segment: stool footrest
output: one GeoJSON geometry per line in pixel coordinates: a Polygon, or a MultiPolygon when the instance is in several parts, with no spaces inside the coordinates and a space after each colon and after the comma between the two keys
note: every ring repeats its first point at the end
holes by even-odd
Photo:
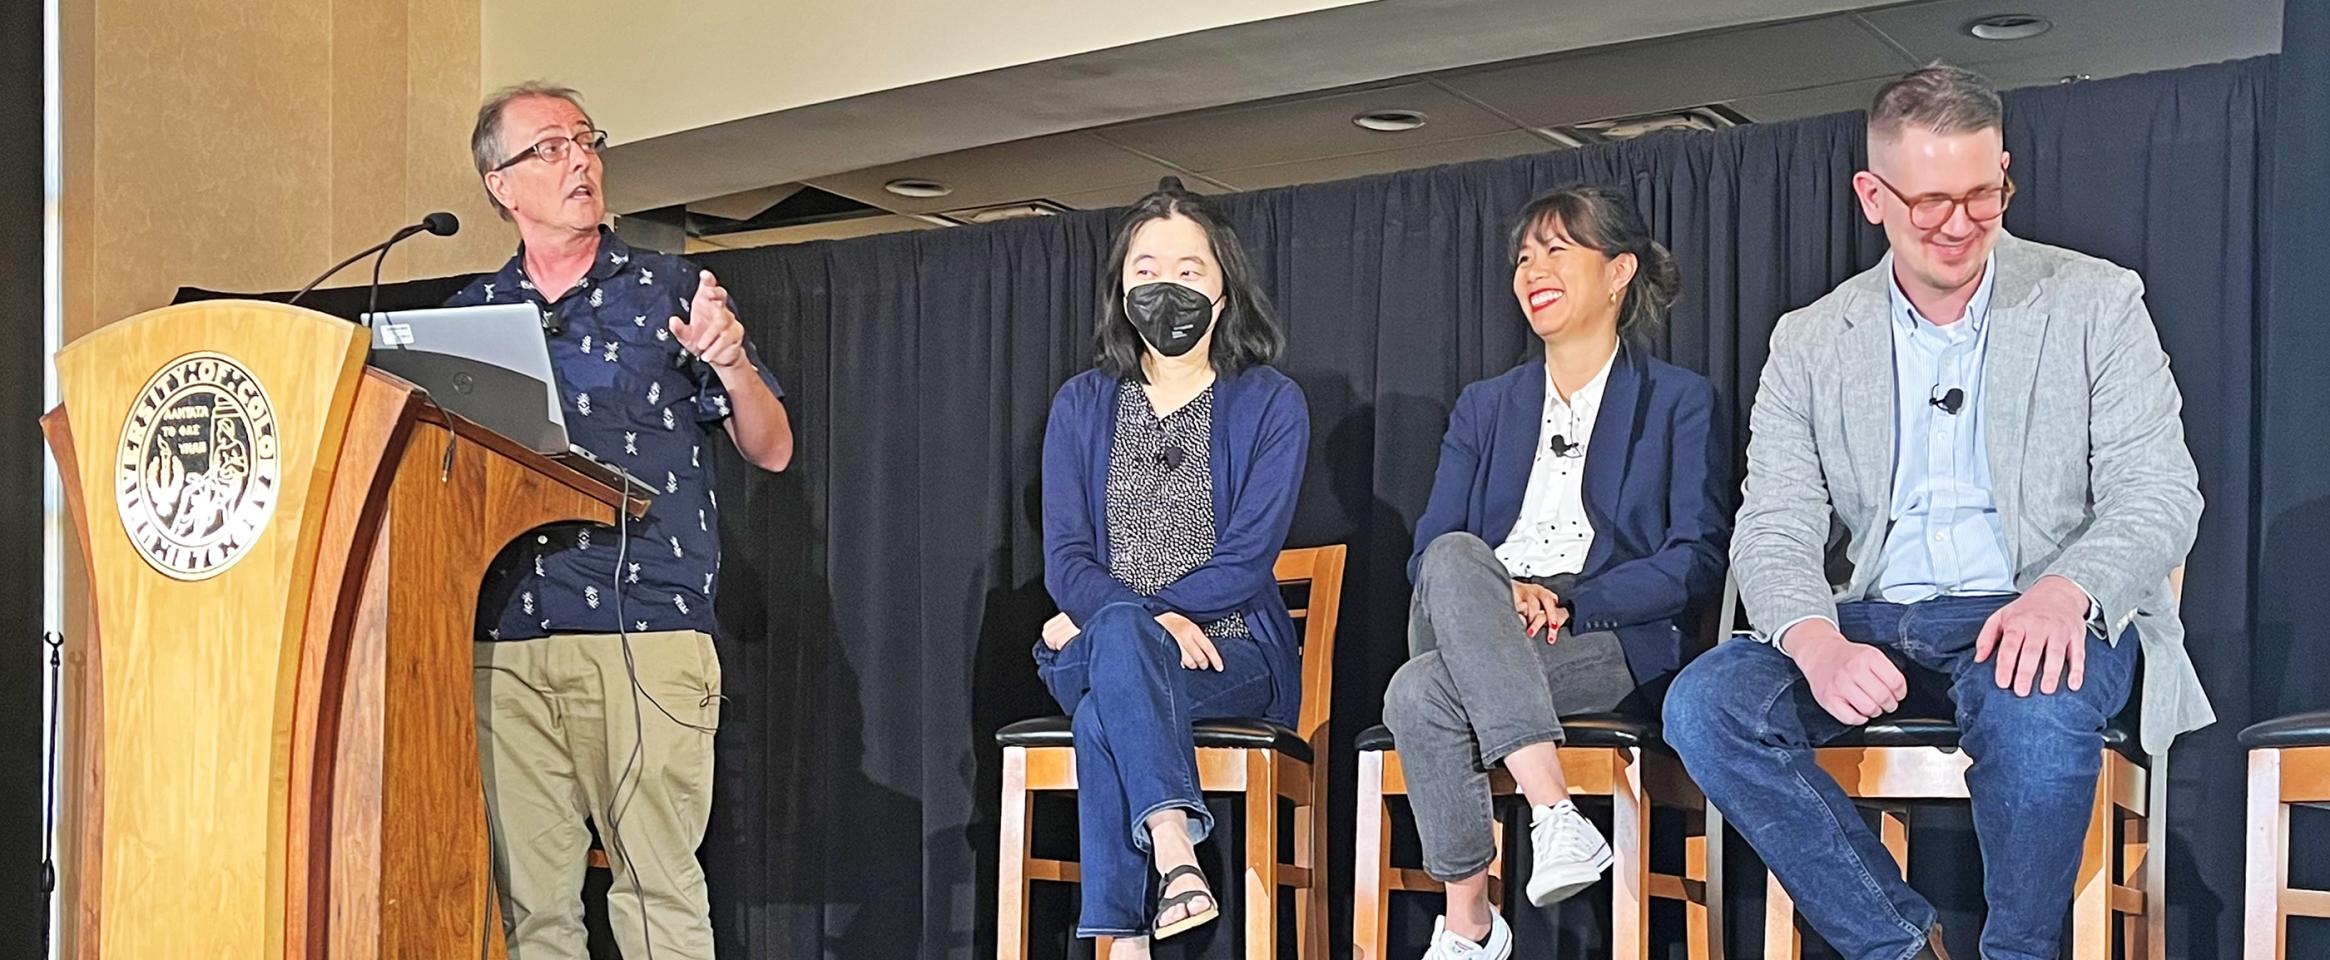
{"type": "Polygon", "coordinates": [[[2282,911],[2291,916],[2319,918],[2330,918],[2330,891],[2291,888],[2281,892],[2282,911]]]}

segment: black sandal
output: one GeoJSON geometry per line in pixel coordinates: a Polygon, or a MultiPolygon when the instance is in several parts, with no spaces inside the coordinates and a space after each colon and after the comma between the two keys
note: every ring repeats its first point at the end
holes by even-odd
{"type": "Polygon", "coordinates": [[[1211,892],[1210,885],[1168,897],[1162,893],[1183,875],[1196,875],[1202,884],[1206,881],[1202,871],[1196,864],[1184,864],[1165,873],[1159,883],[1160,896],[1153,913],[1153,939],[1163,940],[1211,922],[1219,917],[1219,902],[1211,892]],[[1199,912],[1192,912],[1168,926],[1155,922],[1175,907],[1186,908],[1200,897],[1207,902],[1207,908],[1199,912]]]}

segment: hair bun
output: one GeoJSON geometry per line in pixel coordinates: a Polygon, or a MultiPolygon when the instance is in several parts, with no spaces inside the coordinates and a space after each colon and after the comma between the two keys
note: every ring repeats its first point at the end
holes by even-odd
{"type": "Polygon", "coordinates": [[[1177,176],[1168,175],[1159,180],[1156,191],[1162,193],[1186,193],[1187,191],[1182,182],[1177,176]]]}
{"type": "Polygon", "coordinates": [[[1682,288],[1682,278],[1679,266],[1670,251],[1663,245],[1653,241],[1648,244],[1648,257],[1641,257],[1633,289],[1642,296],[1641,305],[1645,312],[1635,320],[1651,323],[1660,322],[1678,298],[1682,288]]]}

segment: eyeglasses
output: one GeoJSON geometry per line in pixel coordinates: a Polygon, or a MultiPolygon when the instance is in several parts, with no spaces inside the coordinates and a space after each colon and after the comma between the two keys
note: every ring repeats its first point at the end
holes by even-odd
{"type": "Polygon", "coordinates": [[[589,154],[596,155],[604,149],[608,140],[607,132],[600,130],[590,130],[578,136],[554,136],[538,142],[512,156],[493,168],[489,172],[503,171],[527,159],[537,159],[553,164],[563,162],[568,156],[571,148],[579,147],[589,154]]]}
{"type": "Polygon", "coordinates": [[[1871,172],[1871,176],[1909,208],[1911,224],[1918,229],[1927,230],[1938,228],[1951,219],[1957,209],[1963,207],[1968,217],[1975,222],[1987,222],[1997,219],[2003,214],[2015,192],[2015,185],[2010,176],[2004,177],[2000,186],[1980,188],[1959,196],[1928,194],[1913,198],[1904,194],[1879,175],[1871,172]]]}

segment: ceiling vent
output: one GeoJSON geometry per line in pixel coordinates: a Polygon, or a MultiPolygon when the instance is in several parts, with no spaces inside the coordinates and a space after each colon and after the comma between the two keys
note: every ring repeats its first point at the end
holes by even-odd
{"type": "Polygon", "coordinates": [[[1034,199],[1005,204],[943,212],[939,217],[957,224],[970,225],[993,223],[1004,221],[1057,215],[1070,212],[1070,208],[1049,199],[1034,199]]]}
{"type": "Polygon", "coordinates": [[[1653,134],[1674,132],[1681,133],[1714,131],[1750,123],[1746,117],[1724,105],[1708,105],[1680,110],[1605,119],[1541,129],[1540,134],[1561,143],[1574,146],[1593,143],[1626,141],[1653,134]]]}
{"type": "Polygon", "coordinates": [[[686,225],[688,236],[701,238],[885,215],[885,210],[812,187],[804,186],[786,195],[782,200],[745,219],[725,217],[694,209],[688,211],[686,225]]]}

